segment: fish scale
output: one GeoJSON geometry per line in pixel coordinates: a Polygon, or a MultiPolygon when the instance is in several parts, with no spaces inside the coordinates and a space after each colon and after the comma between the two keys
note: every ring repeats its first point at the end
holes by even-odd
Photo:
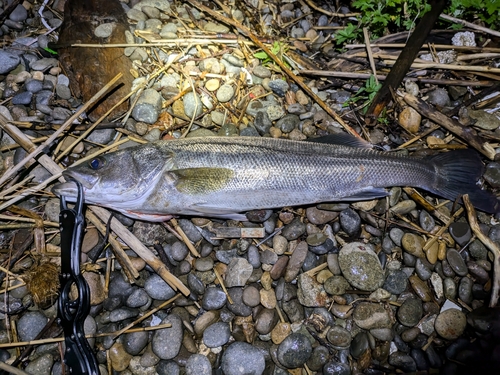
{"type": "MultiPolygon", "coordinates": [[[[212,137],[159,141],[122,150],[99,157],[89,163],[69,168],[64,175],[81,182],[84,187],[87,202],[112,208],[132,217],[157,221],[176,215],[188,215],[243,219],[242,212],[258,209],[303,205],[333,201],[352,201],[377,198],[388,194],[383,188],[395,186],[409,186],[421,188],[451,200],[467,193],[476,207],[488,212],[498,212],[498,201],[494,195],[475,184],[484,169],[478,154],[472,150],[458,150],[437,155],[431,158],[418,158],[377,151],[364,147],[347,136],[331,136],[314,142],[254,137],[212,137]]],[[[53,187],[55,193],[70,196],[74,188],[70,182],[53,187]]]]}

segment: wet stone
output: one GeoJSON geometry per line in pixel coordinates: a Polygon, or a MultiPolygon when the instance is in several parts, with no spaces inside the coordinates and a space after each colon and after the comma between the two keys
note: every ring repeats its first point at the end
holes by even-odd
{"type": "Polygon", "coordinates": [[[351,370],[349,364],[345,363],[342,363],[334,361],[330,361],[325,364],[323,368],[323,375],[351,375],[351,370]]]}
{"type": "Polygon", "coordinates": [[[265,251],[261,252],[260,257],[260,262],[265,264],[269,264],[271,265],[276,263],[278,259],[278,255],[273,251],[269,250],[266,249],[265,251]]]}
{"type": "Polygon", "coordinates": [[[406,200],[399,202],[390,208],[392,212],[397,214],[404,215],[409,213],[416,208],[416,203],[412,200],[406,200]]]}
{"type": "Polygon", "coordinates": [[[418,276],[412,274],[409,278],[410,283],[415,293],[422,301],[427,302],[432,301],[433,297],[432,293],[426,282],[421,280],[418,276]]]}
{"type": "Polygon", "coordinates": [[[461,246],[463,246],[467,244],[470,239],[471,239],[472,235],[470,227],[467,223],[463,222],[453,222],[449,227],[449,231],[454,240],[461,246]]]}
{"type": "Polygon", "coordinates": [[[454,249],[448,249],[446,254],[446,258],[450,266],[456,274],[460,276],[464,276],[467,275],[468,271],[467,266],[465,262],[461,256],[459,252],[454,249]]]}
{"type": "Polygon", "coordinates": [[[12,104],[15,105],[29,105],[31,102],[33,95],[33,93],[29,91],[25,91],[15,95],[12,99],[12,104]]]}
{"type": "Polygon", "coordinates": [[[437,333],[442,337],[448,340],[452,340],[456,339],[462,335],[466,327],[467,322],[465,314],[461,311],[457,309],[449,309],[444,311],[438,315],[435,321],[435,328],[437,333]]]}
{"type": "Polygon", "coordinates": [[[308,360],[312,353],[312,347],[310,342],[308,338],[304,335],[300,333],[293,333],[286,338],[281,343],[278,348],[277,357],[280,363],[284,366],[288,368],[296,368],[300,367],[308,360]]]}
{"type": "Polygon", "coordinates": [[[414,372],[416,371],[416,364],[414,360],[410,355],[400,352],[393,352],[389,357],[388,363],[400,369],[405,373],[414,372]]]}
{"type": "Polygon", "coordinates": [[[350,352],[352,356],[356,359],[359,359],[363,354],[369,347],[369,342],[367,334],[364,332],[359,332],[353,339],[350,345],[350,352]]]}
{"type": "Polygon", "coordinates": [[[34,375],[49,375],[54,362],[53,357],[50,353],[46,353],[35,359],[29,363],[25,370],[26,373],[34,375]]]}
{"type": "Polygon", "coordinates": [[[343,274],[350,284],[359,289],[365,291],[373,291],[382,286],[384,279],[384,274],[379,259],[373,250],[367,245],[357,242],[353,242],[345,245],[339,252],[339,264],[343,274]]]}
{"type": "Polygon", "coordinates": [[[308,219],[312,224],[319,225],[325,224],[333,220],[337,217],[338,217],[339,213],[334,211],[321,210],[315,207],[310,207],[306,209],[306,215],[308,219]]]}
{"type": "Polygon", "coordinates": [[[227,297],[223,290],[216,287],[210,287],[206,289],[206,290],[203,296],[201,304],[204,310],[217,310],[221,308],[225,305],[227,301],[227,297]]]}
{"type": "Polygon", "coordinates": [[[251,307],[254,307],[260,304],[260,295],[259,290],[255,287],[250,285],[250,286],[245,287],[242,298],[243,302],[247,305],[251,307]]]}
{"type": "Polygon", "coordinates": [[[356,211],[350,208],[343,210],[340,214],[340,224],[342,228],[346,233],[349,237],[355,237],[359,232],[361,228],[361,219],[356,211]]]}
{"type": "Polygon", "coordinates": [[[308,368],[312,371],[318,371],[322,369],[325,363],[326,363],[330,356],[328,349],[325,347],[320,345],[320,346],[315,347],[310,358],[308,360],[306,364],[308,368]]]}
{"type": "Polygon", "coordinates": [[[299,117],[297,115],[291,114],[287,114],[276,122],[275,126],[279,129],[284,133],[289,133],[299,125],[300,121],[299,117]]]}
{"type": "Polygon", "coordinates": [[[222,356],[221,367],[225,375],[241,375],[250,374],[261,375],[265,369],[265,362],[264,355],[260,350],[245,342],[235,342],[227,348],[222,356]]]}
{"type": "Polygon", "coordinates": [[[421,280],[425,281],[430,279],[432,272],[428,266],[428,265],[425,260],[421,258],[417,258],[416,264],[415,267],[416,274],[418,275],[421,280]]]}
{"type": "Polygon", "coordinates": [[[214,263],[213,259],[210,257],[206,257],[202,258],[197,258],[195,261],[195,269],[198,271],[204,272],[205,271],[209,271],[213,269],[214,263]]]}
{"type": "Polygon", "coordinates": [[[444,296],[448,299],[454,300],[456,297],[457,291],[457,287],[453,279],[449,277],[448,277],[443,280],[443,284],[444,296]]]}
{"type": "Polygon", "coordinates": [[[399,308],[397,312],[397,315],[399,322],[405,326],[412,327],[416,325],[420,320],[423,314],[423,309],[421,300],[415,298],[407,298],[399,308]]]}
{"type": "Polygon", "coordinates": [[[17,324],[17,328],[20,341],[29,341],[34,340],[36,336],[40,333],[47,323],[48,319],[41,312],[37,311],[31,311],[24,314],[19,320],[17,324]]]}
{"type": "Polygon", "coordinates": [[[179,365],[175,362],[173,361],[169,361],[161,360],[156,367],[156,372],[157,370],[158,375],[179,375],[180,373],[179,365]]]}
{"type": "Polygon", "coordinates": [[[119,322],[127,319],[134,318],[138,316],[139,312],[137,309],[123,307],[121,308],[117,308],[110,312],[109,317],[110,322],[119,322]]]}
{"type": "Polygon", "coordinates": [[[420,258],[424,258],[425,256],[423,250],[424,240],[422,237],[412,233],[405,233],[401,240],[401,244],[404,250],[413,255],[420,258]]]}
{"type": "Polygon", "coordinates": [[[353,318],[355,322],[360,328],[368,330],[376,328],[387,328],[391,326],[391,318],[387,310],[385,310],[383,306],[377,303],[361,302],[355,307],[353,314],[353,318]]]}
{"type": "Polygon", "coordinates": [[[350,287],[350,286],[347,280],[342,276],[333,276],[329,278],[328,278],[324,284],[324,288],[327,293],[333,295],[343,295],[350,287]]]}
{"type": "Polygon", "coordinates": [[[390,238],[394,243],[397,246],[402,246],[402,239],[405,233],[404,232],[404,231],[399,228],[392,228],[389,233],[390,238]]]}
{"type": "Polygon", "coordinates": [[[262,335],[266,335],[270,333],[277,323],[279,318],[277,314],[275,309],[264,308],[259,311],[255,318],[255,329],[258,333],[262,335]]]}
{"type": "Polygon", "coordinates": [[[389,273],[384,281],[383,288],[389,292],[397,295],[401,293],[406,290],[408,282],[408,278],[405,272],[401,270],[394,270],[389,273]]]}
{"type": "Polygon", "coordinates": [[[144,289],[140,288],[138,288],[132,292],[126,300],[125,305],[131,308],[138,308],[147,305],[151,300],[151,298],[144,289]]]}
{"type": "Polygon", "coordinates": [[[260,111],[256,113],[254,121],[254,125],[259,134],[262,135],[268,134],[270,129],[272,125],[272,123],[267,112],[261,111],[260,111]]]}
{"type": "Polygon", "coordinates": [[[381,341],[391,341],[394,337],[394,333],[392,329],[390,328],[376,328],[370,330],[370,334],[377,339],[381,341]]]}
{"type": "Polygon", "coordinates": [[[225,345],[229,340],[231,333],[230,328],[228,323],[222,322],[218,322],[211,325],[204,330],[203,335],[203,341],[206,346],[210,348],[213,348],[225,345]]]}
{"type": "Polygon", "coordinates": [[[336,350],[348,349],[351,343],[352,337],[350,332],[346,329],[337,325],[333,325],[335,326],[331,327],[327,334],[327,339],[333,346],[336,350]]]}
{"type": "Polygon", "coordinates": [[[472,303],[472,292],[473,282],[470,278],[466,277],[463,277],[460,282],[459,284],[458,291],[458,295],[461,300],[468,304],[472,303]]]}
{"type": "Polygon", "coordinates": [[[429,232],[430,232],[434,229],[435,225],[435,221],[433,217],[426,211],[422,210],[419,215],[419,223],[422,228],[423,229],[429,232]]]}
{"type": "Polygon", "coordinates": [[[18,66],[20,62],[20,58],[17,56],[8,52],[4,51],[0,51],[0,74],[7,74],[17,66],[18,66]]]}

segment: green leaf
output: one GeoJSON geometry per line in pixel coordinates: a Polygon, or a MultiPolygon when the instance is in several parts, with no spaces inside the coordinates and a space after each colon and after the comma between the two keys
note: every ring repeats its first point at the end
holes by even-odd
{"type": "Polygon", "coordinates": [[[55,55],[59,54],[57,52],[47,47],[43,48],[44,50],[51,54],[55,55]]]}
{"type": "Polygon", "coordinates": [[[253,54],[254,57],[260,60],[263,60],[270,57],[263,51],[259,52],[257,52],[253,54]]]}

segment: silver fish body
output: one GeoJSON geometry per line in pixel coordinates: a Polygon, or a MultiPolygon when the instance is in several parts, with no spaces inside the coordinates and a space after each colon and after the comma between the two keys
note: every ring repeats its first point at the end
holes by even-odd
{"type": "MultiPolygon", "coordinates": [[[[161,222],[172,215],[187,215],[243,219],[241,212],[258,209],[303,205],[335,201],[353,201],[386,196],[385,186],[411,186],[421,188],[449,199],[455,199],[461,194],[469,193],[473,205],[487,212],[498,212],[498,202],[492,194],[479,188],[476,182],[481,175],[482,164],[476,152],[469,150],[453,151],[428,159],[414,158],[379,152],[371,149],[336,144],[255,137],[208,137],[155,142],[125,149],[96,158],[89,163],[68,168],[63,176],[82,182],[86,202],[111,208],[132,217],[161,222]]],[[[55,186],[53,190],[57,195],[75,196],[74,183],[64,183],[55,186]]]]}

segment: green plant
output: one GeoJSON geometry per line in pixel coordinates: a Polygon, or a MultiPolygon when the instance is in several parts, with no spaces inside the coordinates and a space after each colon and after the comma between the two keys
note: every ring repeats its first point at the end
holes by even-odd
{"type": "MultiPolygon", "coordinates": [[[[283,58],[283,54],[288,50],[288,46],[286,44],[276,41],[271,48],[271,53],[275,55],[282,60],[283,58]]],[[[267,53],[263,51],[261,51],[253,54],[254,57],[262,61],[262,65],[266,65],[272,62],[273,61],[267,53]]]]}
{"type": "Polygon", "coordinates": [[[373,38],[381,36],[385,34],[387,28],[394,27],[398,29],[403,28],[408,31],[413,28],[416,20],[432,8],[423,0],[356,0],[351,5],[362,13],[361,24],[363,26],[369,27],[373,38]]]}
{"type": "Polygon", "coordinates": [[[336,33],[335,40],[337,46],[344,44],[345,42],[349,42],[355,40],[360,36],[361,30],[358,26],[350,23],[344,29],[340,30],[336,33]]]}
{"type": "Polygon", "coordinates": [[[370,104],[374,98],[376,94],[382,86],[382,84],[377,82],[374,75],[371,75],[369,79],[366,81],[365,86],[360,88],[355,95],[348,99],[342,106],[349,106],[350,104],[358,102],[360,99],[365,101],[362,107],[366,108],[370,104]]]}
{"type": "Polygon", "coordinates": [[[452,0],[450,5],[445,13],[457,18],[472,21],[476,18],[478,18],[484,22],[487,27],[494,29],[500,29],[500,1],[496,0],[452,0]]]}

